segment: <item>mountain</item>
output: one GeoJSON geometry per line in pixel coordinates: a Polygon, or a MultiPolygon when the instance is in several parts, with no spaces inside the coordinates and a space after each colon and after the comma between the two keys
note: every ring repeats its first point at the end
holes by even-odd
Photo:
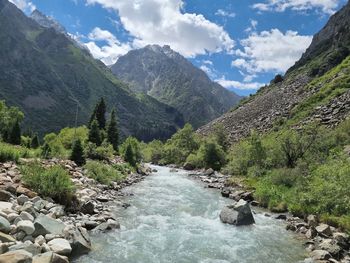
{"type": "Polygon", "coordinates": [[[195,128],[203,125],[224,113],[237,104],[241,97],[225,89],[218,84],[210,80],[206,74],[201,70],[195,67],[186,59],[178,53],[173,51],[169,46],[148,45],[144,48],[130,51],[128,54],[119,58],[117,62],[111,67],[112,72],[120,79],[128,83],[135,92],[147,94],[163,103],[167,104],[174,107],[184,115],[185,121],[191,123],[195,128]]]}
{"type": "Polygon", "coordinates": [[[87,122],[96,102],[104,96],[110,111],[112,107],[117,109],[122,135],[133,134],[144,140],[156,138],[167,138],[179,127],[183,125],[182,115],[175,109],[158,101],[147,95],[133,93],[126,84],[117,79],[103,63],[95,59],[86,51],[77,47],[67,35],[60,32],[50,26],[44,27],[25,15],[11,3],[6,0],[0,0],[0,99],[4,99],[8,103],[19,107],[25,114],[24,128],[33,130],[41,134],[56,131],[66,126],[73,126],[78,102],[79,107],[78,124],[83,124],[87,122]]]}
{"type": "Polygon", "coordinates": [[[253,129],[264,133],[284,126],[297,128],[313,121],[317,121],[329,127],[333,127],[337,125],[350,115],[350,16],[350,1],[340,11],[333,15],[323,29],[314,36],[310,46],[295,65],[288,70],[283,80],[269,85],[261,89],[253,96],[246,99],[235,109],[227,113],[198,129],[198,133],[205,135],[210,134],[216,124],[222,124],[230,138],[231,143],[249,135],[253,129]]]}
{"type": "Polygon", "coordinates": [[[51,28],[55,29],[58,33],[66,34],[66,30],[64,27],[51,17],[49,17],[40,12],[40,11],[36,9],[36,10],[33,11],[30,17],[43,27],[47,28],[51,28]]]}

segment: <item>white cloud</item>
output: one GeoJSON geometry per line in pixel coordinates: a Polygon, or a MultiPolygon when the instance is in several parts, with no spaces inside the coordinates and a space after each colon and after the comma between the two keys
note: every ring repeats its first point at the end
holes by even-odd
{"type": "Polygon", "coordinates": [[[93,31],[89,33],[88,38],[90,42],[84,44],[89,50],[94,57],[100,60],[107,65],[111,65],[115,63],[119,57],[125,54],[132,49],[131,45],[128,43],[122,43],[110,32],[106,30],[102,30],[101,28],[95,27],[93,31]],[[95,43],[101,41],[105,43],[105,45],[101,47],[95,43]]]}
{"type": "Polygon", "coordinates": [[[218,9],[215,14],[215,15],[225,17],[233,18],[237,15],[235,13],[223,10],[224,9],[218,9]]]}
{"type": "Polygon", "coordinates": [[[14,4],[20,9],[25,12],[33,12],[36,8],[36,6],[31,2],[27,0],[9,0],[10,2],[14,4]]]}
{"type": "Polygon", "coordinates": [[[243,83],[238,81],[231,80],[227,80],[224,76],[219,79],[215,80],[217,82],[222,86],[226,88],[233,88],[243,90],[257,90],[266,84],[262,83],[256,82],[243,83]]]}
{"type": "Polygon", "coordinates": [[[290,67],[300,58],[302,54],[310,44],[312,40],[312,36],[300,36],[296,31],[287,31],[285,34],[277,29],[273,29],[270,31],[264,31],[259,34],[257,33],[253,33],[246,39],[240,41],[241,45],[243,46],[243,50],[236,50],[235,55],[239,57],[232,62],[232,66],[245,71],[250,75],[254,76],[255,73],[272,72],[276,72],[283,73],[290,67]]]}
{"type": "Polygon", "coordinates": [[[212,67],[213,63],[211,60],[204,60],[203,63],[209,65],[211,65],[212,67]]]}
{"type": "Polygon", "coordinates": [[[245,32],[249,33],[250,32],[255,31],[258,24],[258,21],[251,19],[250,21],[250,25],[249,27],[245,29],[245,32]]]}
{"type": "Polygon", "coordinates": [[[105,8],[117,11],[122,24],[127,31],[134,37],[133,44],[134,47],[142,47],[149,44],[169,45],[175,50],[187,57],[193,57],[200,54],[205,54],[209,52],[231,51],[234,46],[234,42],[226,31],[220,26],[206,19],[203,15],[186,13],[182,12],[183,0],[117,0],[86,0],[87,4],[100,4],[105,8]]]}
{"type": "Polygon", "coordinates": [[[330,14],[334,13],[339,3],[339,0],[266,0],[266,3],[258,3],[253,5],[253,8],[257,9],[261,11],[272,11],[283,12],[287,9],[290,9],[298,11],[304,11],[314,9],[321,9],[325,13],[330,14]]]}

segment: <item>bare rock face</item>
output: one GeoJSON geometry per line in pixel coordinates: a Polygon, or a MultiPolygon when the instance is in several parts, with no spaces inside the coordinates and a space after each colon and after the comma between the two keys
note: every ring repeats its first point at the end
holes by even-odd
{"type": "Polygon", "coordinates": [[[220,218],[223,223],[226,223],[238,226],[255,224],[255,222],[249,203],[241,199],[241,200],[236,203],[236,204],[232,206],[228,206],[223,208],[220,214],[220,218]]]}

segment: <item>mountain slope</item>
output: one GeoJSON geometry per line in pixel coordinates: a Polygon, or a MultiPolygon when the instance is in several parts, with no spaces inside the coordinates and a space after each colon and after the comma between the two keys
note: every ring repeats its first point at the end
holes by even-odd
{"type": "Polygon", "coordinates": [[[349,55],[350,41],[350,1],[341,10],[332,16],[327,24],[319,33],[314,36],[312,43],[300,60],[287,72],[284,81],[276,84],[272,84],[263,88],[255,95],[241,103],[239,107],[198,129],[198,133],[205,135],[210,134],[216,124],[221,123],[229,136],[231,143],[249,135],[253,129],[263,133],[269,131],[273,128],[279,129],[284,124],[295,127],[313,121],[318,121],[328,126],[336,126],[350,114],[350,59],[349,55]]]}
{"type": "Polygon", "coordinates": [[[100,62],[92,58],[88,52],[77,47],[69,37],[56,31],[55,29],[42,27],[33,20],[27,17],[17,8],[6,0],[0,0],[0,99],[5,99],[9,104],[19,106],[26,116],[24,126],[42,134],[47,132],[56,131],[66,126],[73,125],[76,108],[76,100],[79,104],[79,124],[86,123],[95,104],[100,97],[104,97],[108,105],[117,109],[122,133],[126,135],[131,134],[136,135],[147,134],[138,138],[148,140],[154,138],[165,138],[172,134],[183,122],[181,114],[171,107],[161,103],[146,95],[140,96],[131,92],[127,86],[113,76],[109,69],[100,62]]]}
{"type": "Polygon", "coordinates": [[[185,121],[190,123],[195,127],[202,125],[219,116],[237,104],[240,99],[238,95],[228,91],[218,84],[211,81],[203,71],[195,67],[187,60],[179,54],[171,50],[169,46],[161,47],[157,45],[151,45],[141,49],[131,51],[124,56],[120,57],[116,63],[111,69],[116,76],[122,80],[128,82],[134,91],[148,94],[156,99],[177,109],[184,115],[185,121]]]}

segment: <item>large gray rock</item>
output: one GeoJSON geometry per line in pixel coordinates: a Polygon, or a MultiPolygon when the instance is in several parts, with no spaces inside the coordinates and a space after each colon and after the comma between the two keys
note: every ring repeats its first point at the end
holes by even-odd
{"type": "Polygon", "coordinates": [[[24,250],[18,250],[14,251],[11,251],[4,254],[0,255],[0,263],[32,263],[32,254],[24,250]]]}
{"type": "Polygon", "coordinates": [[[17,226],[18,230],[22,230],[23,231],[28,235],[30,235],[34,233],[35,229],[34,225],[31,221],[27,220],[22,220],[24,221],[19,221],[17,224],[17,226]]]}
{"type": "Polygon", "coordinates": [[[0,241],[4,243],[9,242],[15,242],[16,240],[11,236],[7,234],[0,232],[0,241]]]}
{"type": "Polygon", "coordinates": [[[90,201],[88,201],[82,205],[81,208],[81,212],[85,214],[89,214],[91,215],[95,214],[95,210],[94,212],[95,207],[94,203],[90,201]]]}
{"type": "Polygon", "coordinates": [[[32,254],[32,255],[36,255],[41,253],[41,247],[37,244],[35,244],[31,243],[33,242],[27,241],[23,243],[19,243],[9,247],[9,251],[11,251],[24,250],[32,254]]]}
{"type": "Polygon", "coordinates": [[[48,245],[53,252],[58,254],[66,256],[71,254],[72,250],[72,249],[68,240],[61,238],[56,238],[58,239],[54,239],[49,242],[48,241],[48,245]]]}
{"type": "Polygon", "coordinates": [[[78,256],[89,253],[91,250],[91,243],[89,235],[86,229],[80,227],[78,228],[73,228],[66,230],[65,231],[65,238],[70,241],[69,242],[72,248],[72,253],[70,253],[74,256],[78,256]]]}
{"type": "Polygon", "coordinates": [[[9,233],[11,230],[11,226],[9,221],[5,218],[1,216],[0,217],[0,231],[5,233],[9,233]]]}
{"type": "Polygon", "coordinates": [[[327,260],[331,258],[331,256],[327,251],[323,250],[315,250],[310,253],[310,254],[312,258],[312,259],[317,260],[327,260]]]}
{"type": "Polygon", "coordinates": [[[6,202],[10,200],[12,196],[13,195],[9,192],[4,190],[0,190],[0,201],[6,201],[6,202]]]}
{"type": "Polygon", "coordinates": [[[332,232],[330,226],[326,224],[321,224],[319,225],[315,228],[318,233],[324,236],[331,236],[332,234],[332,232]]]}
{"type": "Polygon", "coordinates": [[[34,230],[33,236],[35,237],[41,235],[45,236],[47,234],[63,235],[62,234],[65,227],[65,224],[49,217],[45,215],[42,214],[38,216],[34,222],[35,232],[34,230]]]}
{"type": "Polygon", "coordinates": [[[69,263],[69,261],[67,257],[59,255],[50,251],[39,255],[36,255],[33,259],[32,263],[69,263]]]}
{"type": "Polygon", "coordinates": [[[9,202],[4,202],[0,201],[0,211],[12,210],[12,208],[13,204],[9,202]]]}
{"type": "Polygon", "coordinates": [[[338,258],[339,256],[341,251],[342,251],[341,247],[337,244],[336,240],[329,239],[325,239],[319,244],[319,248],[323,250],[328,251],[333,257],[338,258]]]}
{"type": "Polygon", "coordinates": [[[232,206],[228,206],[223,208],[220,214],[220,218],[223,223],[226,223],[238,226],[245,225],[250,225],[255,223],[255,221],[252,212],[250,208],[249,203],[241,199],[241,200],[234,205],[232,206]]]}

